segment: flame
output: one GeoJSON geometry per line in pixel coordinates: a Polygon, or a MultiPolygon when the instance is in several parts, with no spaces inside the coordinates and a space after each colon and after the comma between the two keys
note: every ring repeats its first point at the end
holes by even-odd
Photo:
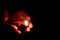
{"type": "Polygon", "coordinates": [[[16,31],[19,35],[20,34],[23,32],[20,30],[18,30],[18,26],[22,26],[21,25],[21,24],[26,26],[26,30],[24,31],[30,32],[30,31],[33,26],[33,25],[30,21],[31,18],[29,18],[31,17],[24,13],[26,12],[23,11],[19,11],[14,14],[11,16],[9,16],[8,11],[5,11],[4,16],[5,14],[4,22],[6,22],[8,20],[13,20],[13,23],[19,25],[17,26],[12,24],[7,23],[15,30],[15,33],[16,31]],[[21,20],[23,21],[20,21],[21,20]]]}
{"type": "Polygon", "coordinates": [[[28,26],[28,21],[26,19],[24,22],[25,27],[26,26],[28,26]]]}

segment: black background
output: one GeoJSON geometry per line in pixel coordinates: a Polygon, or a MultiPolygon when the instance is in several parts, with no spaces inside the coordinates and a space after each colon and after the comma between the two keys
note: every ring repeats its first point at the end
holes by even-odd
{"type": "Polygon", "coordinates": [[[3,39],[8,39],[9,40],[9,39],[12,40],[13,38],[14,40],[19,40],[20,39],[20,40],[35,40],[36,39],[36,40],[48,40],[48,30],[47,29],[48,29],[48,19],[47,19],[48,17],[46,13],[49,13],[47,12],[47,7],[48,7],[48,5],[46,5],[46,2],[43,2],[43,1],[38,3],[37,2],[34,3],[33,2],[32,0],[30,0],[28,1],[28,0],[25,0],[25,1],[22,0],[22,1],[14,1],[13,3],[12,1],[8,1],[9,2],[5,1],[5,2],[0,2],[0,18],[1,20],[0,20],[0,25],[3,25],[3,26],[0,26],[0,27],[2,27],[0,28],[1,29],[1,32],[3,30],[5,31],[0,33],[0,39],[4,38],[3,39]],[[3,20],[3,11],[4,9],[7,9],[9,12],[10,15],[12,15],[15,12],[19,10],[25,10],[26,12],[28,12],[29,15],[31,16],[31,21],[33,24],[34,26],[30,33],[24,34],[23,35],[18,35],[15,33],[14,32],[11,33],[5,30],[14,30],[9,28],[8,25],[6,25],[1,22],[3,20]],[[8,28],[7,28],[8,27],[8,28]],[[2,29],[1,28],[2,28],[2,29]]]}

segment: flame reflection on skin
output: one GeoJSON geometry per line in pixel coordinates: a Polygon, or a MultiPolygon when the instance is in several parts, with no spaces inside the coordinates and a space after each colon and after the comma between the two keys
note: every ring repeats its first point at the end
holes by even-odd
{"type": "MultiPolygon", "coordinates": [[[[27,26],[26,28],[26,32],[30,32],[30,31],[33,26],[31,22],[29,24],[29,21],[27,20],[22,21],[24,22],[20,21],[14,21],[14,23],[20,24],[21,27],[21,24],[27,26]]],[[[18,30],[17,26],[13,25],[12,26],[16,29],[14,30],[18,30]]],[[[20,31],[16,31],[21,34],[22,32],[21,31],[19,32],[20,31]]]]}
{"type": "Polygon", "coordinates": [[[26,30],[28,32],[30,32],[30,28],[27,27],[26,30]]]}
{"type": "Polygon", "coordinates": [[[4,22],[6,22],[7,21],[9,16],[8,15],[8,11],[6,9],[4,12],[4,22]]]}
{"type": "Polygon", "coordinates": [[[31,22],[30,22],[28,26],[29,28],[33,28],[33,26],[31,22]]]}
{"type": "Polygon", "coordinates": [[[18,32],[19,34],[23,34],[22,33],[19,29],[18,32]]]}
{"type": "Polygon", "coordinates": [[[14,29],[18,29],[18,27],[12,24],[11,25],[14,29]]]}
{"type": "Polygon", "coordinates": [[[30,32],[31,28],[33,28],[33,25],[30,20],[31,19],[29,15],[28,17],[27,13],[26,15],[25,12],[21,11],[19,11],[12,15],[11,17],[9,16],[7,11],[5,11],[4,16],[5,14],[4,22],[6,23],[7,20],[13,20],[13,23],[19,25],[17,26],[12,24],[9,24],[9,21],[8,23],[15,31],[16,32],[19,34],[23,33],[22,32],[21,30],[18,30],[18,26],[22,26],[21,25],[21,24],[26,26],[26,30],[24,31],[29,32],[30,32]],[[16,20],[17,20],[17,21],[16,22],[16,20]],[[20,21],[21,20],[23,21],[20,21]]]}
{"type": "Polygon", "coordinates": [[[21,31],[17,29],[19,28],[15,25],[11,24],[10,26],[13,27],[13,28],[15,31],[16,32],[19,34],[21,34],[21,31]]]}

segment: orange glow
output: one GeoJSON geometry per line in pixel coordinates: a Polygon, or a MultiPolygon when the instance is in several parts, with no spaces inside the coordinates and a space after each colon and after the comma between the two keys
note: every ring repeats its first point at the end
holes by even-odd
{"type": "Polygon", "coordinates": [[[22,33],[19,29],[18,32],[20,35],[22,33]]]}
{"type": "Polygon", "coordinates": [[[33,27],[32,23],[30,23],[28,27],[31,28],[33,27]]]}
{"type": "Polygon", "coordinates": [[[5,23],[9,24],[14,29],[15,32],[19,34],[21,34],[23,32],[17,28],[20,28],[21,25],[25,25],[23,27],[26,26],[25,28],[26,30],[25,30],[26,32],[30,32],[31,28],[33,28],[33,25],[30,20],[31,19],[29,15],[28,16],[26,12],[23,11],[18,11],[13,14],[10,17],[7,10],[5,10],[4,15],[5,15],[4,17],[5,17],[4,20],[5,23]],[[10,21],[10,19],[13,24],[9,23],[8,21],[10,21]],[[9,20],[7,21],[7,20],[9,20]],[[7,22],[6,22],[7,21],[7,22]],[[13,22],[12,21],[13,21],[13,22]]]}
{"type": "Polygon", "coordinates": [[[16,32],[20,34],[22,33],[19,29],[18,31],[18,27],[14,25],[11,24],[12,28],[13,27],[15,31],[16,32]]]}
{"type": "Polygon", "coordinates": [[[26,26],[28,26],[28,21],[26,19],[24,22],[25,27],[26,26]]]}
{"type": "Polygon", "coordinates": [[[17,26],[11,24],[11,25],[14,29],[18,29],[17,26]]]}
{"type": "Polygon", "coordinates": [[[30,28],[27,27],[26,30],[28,32],[30,32],[30,28]]]}

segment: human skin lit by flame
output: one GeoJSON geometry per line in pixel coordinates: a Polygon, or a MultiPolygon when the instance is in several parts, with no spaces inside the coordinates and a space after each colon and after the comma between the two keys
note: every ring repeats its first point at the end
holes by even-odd
{"type": "Polygon", "coordinates": [[[6,10],[4,10],[4,20],[2,21],[6,22],[7,21],[9,16],[8,15],[8,11],[6,10]]]}
{"type": "Polygon", "coordinates": [[[26,29],[27,32],[30,32],[30,28],[28,26],[26,29]]]}
{"type": "Polygon", "coordinates": [[[29,28],[33,28],[33,26],[31,22],[28,26],[29,28]]]}
{"type": "Polygon", "coordinates": [[[30,21],[31,18],[25,13],[27,12],[22,11],[18,11],[14,14],[11,16],[8,15],[7,10],[4,15],[7,17],[5,17],[4,22],[6,22],[8,20],[13,20],[13,23],[19,25],[17,26],[12,24],[8,24],[15,30],[16,33],[21,34],[23,32],[20,30],[18,30],[18,26],[25,25],[26,26],[26,30],[24,31],[29,32],[30,32],[31,28],[33,28],[33,26],[31,22],[30,21]],[[6,15],[7,15],[8,16],[6,16],[6,15]],[[8,19],[8,18],[9,18],[10,19],[8,19]],[[20,21],[21,20],[23,21],[20,21]]]}
{"type": "Polygon", "coordinates": [[[11,28],[12,26],[16,33],[17,32],[19,34],[21,34],[21,31],[17,29],[19,28],[15,25],[11,24],[10,23],[11,28]]]}

